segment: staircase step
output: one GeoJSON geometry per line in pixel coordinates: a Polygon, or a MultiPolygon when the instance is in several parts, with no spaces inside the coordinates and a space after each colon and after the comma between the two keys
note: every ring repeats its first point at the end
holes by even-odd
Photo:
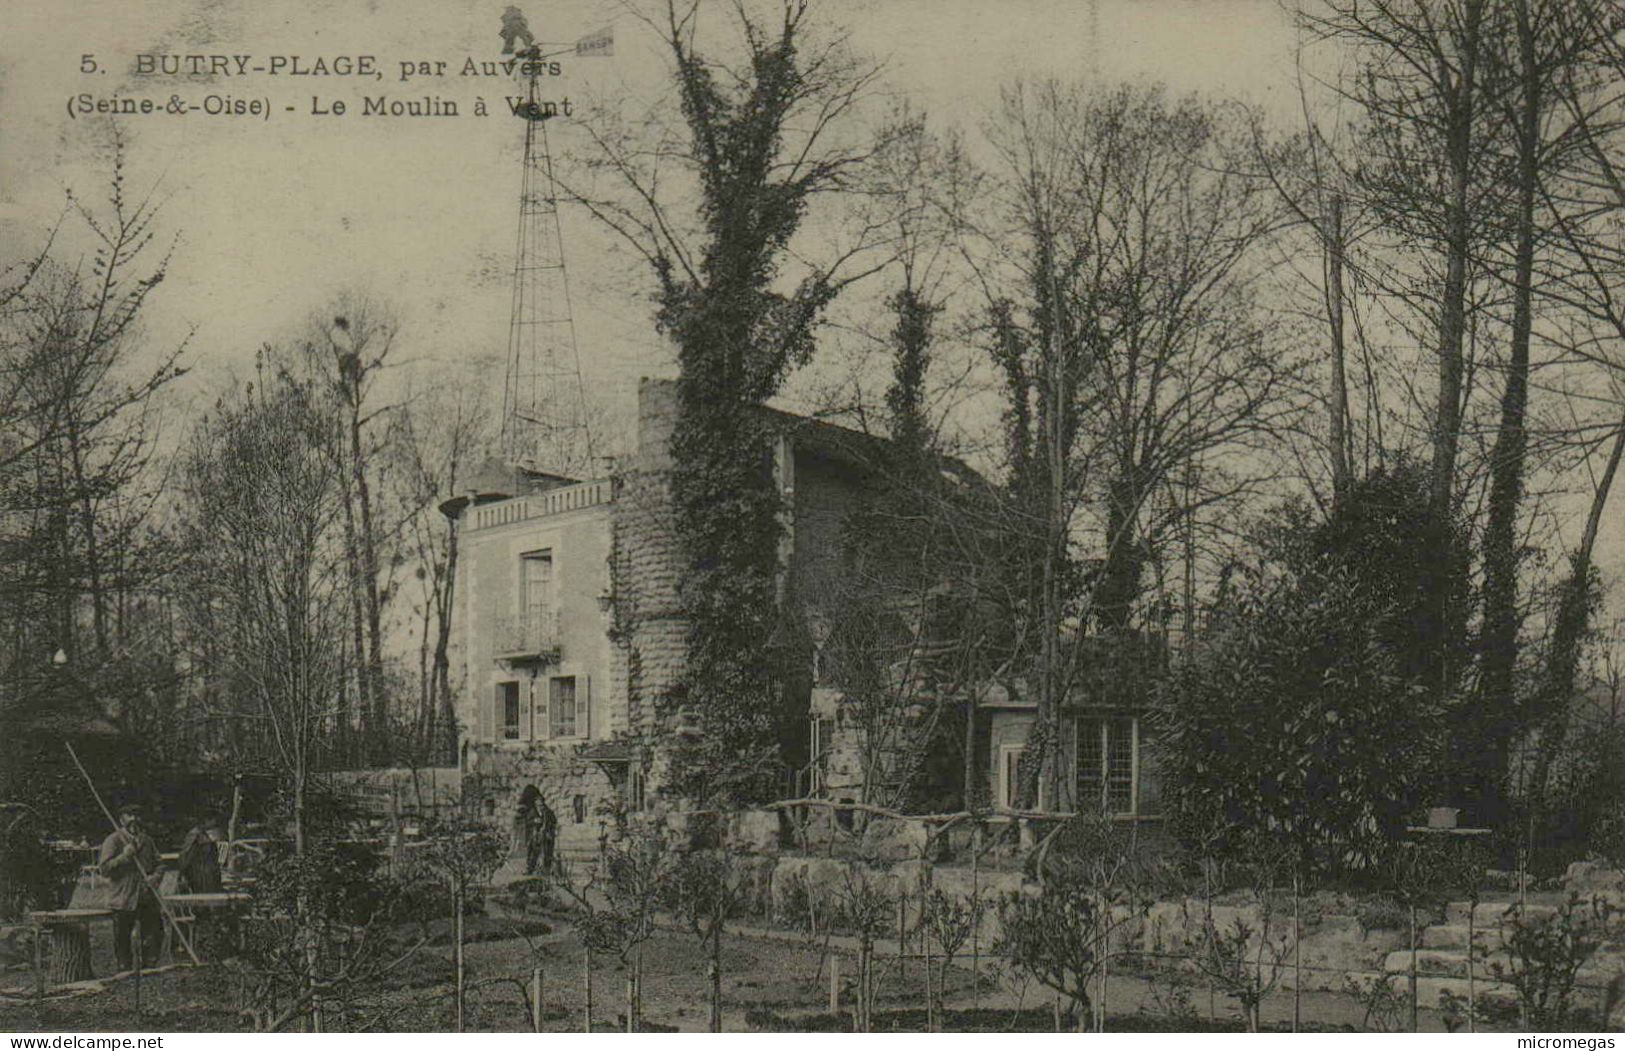
{"type": "MultiPolygon", "coordinates": [[[[1428,977],[1418,976],[1417,981],[1417,1000],[1420,1006],[1427,1008],[1439,1007],[1442,995],[1447,992],[1465,1000],[1469,994],[1469,983],[1465,977],[1428,977]]],[[[1472,984],[1474,995],[1480,1000],[1494,999],[1516,1004],[1516,990],[1508,983],[1478,978],[1472,984]]],[[[1408,995],[1408,976],[1400,974],[1389,975],[1390,985],[1401,995],[1408,995]]]]}
{"type": "MultiPolygon", "coordinates": [[[[1417,969],[1419,978],[1461,979],[1464,983],[1468,973],[1468,958],[1465,950],[1422,949],[1417,952],[1417,969]]],[[[1576,974],[1576,982],[1582,986],[1603,986],[1618,973],[1613,961],[1595,957],[1580,968],[1576,974]]],[[[1499,967],[1503,976],[1512,970],[1512,959],[1504,952],[1496,951],[1480,955],[1474,962],[1473,972],[1476,980],[1494,982],[1497,978],[1495,968],[1499,967]]],[[[1384,957],[1384,970],[1392,976],[1408,977],[1410,965],[1410,950],[1397,950],[1384,957]]]]}
{"type": "MultiPolygon", "coordinates": [[[[1465,950],[1468,944],[1469,928],[1466,923],[1460,924],[1441,924],[1424,928],[1420,933],[1420,944],[1423,949],[1458,950],[1465,950]]],[[[1495,943],[1497,936],[1495,931],[1480,927],[1472,932],[1479,947],[1485,947],[1495,943]]]]}
{"type": "MultiPolygon", "coordinates": [[[[1491,902],[1480,902],[1473,911],[1474,924],[1481,929],[1488,929],[1500,926],[1513,902],[1495,901],[1491,902]]],[[[1523,908],[1523,914],[1527,920],[1541,919],[1555,915],[1558,904],[1530,901],[1523,908]]],[[[1450,902],[1446,908],[1446,924],[1465,926],[1468,922],[1469,902],[1450,902]]]]}
{"type": "MultiPolygon", "coordinates": [[[[1430,949],[1420,949],[1416,955],[1416,965],[1419,975],[1458,977],[1466,978],[1468,959],[1466,950],[1430,949]]],[[[1391,974],[1408,974],[1411,964],[1411,955],[1409,949],[1389,952],[1384,959],[1384,970],[1391,974]]],[[[1498,953],[1488,958],[1480,958],[1475,965],[1475,974],[1481,977],[1489,975],[1491,963],[1500,963],[1504,968],[1508,963],[1507,959],[1498,953]]]]}

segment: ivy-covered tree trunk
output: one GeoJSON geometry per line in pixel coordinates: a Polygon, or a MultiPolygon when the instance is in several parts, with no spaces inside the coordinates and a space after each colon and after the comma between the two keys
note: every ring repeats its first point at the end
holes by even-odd
{"type": "Polygon", "coordinates": [[[680,597],[689,628],[687,678],[677,701],[697,717],[700,732],[673,753],[672,787],[681,794],[711,803],[766,796],[776,788],[781,676],[772,648],[777,623],[781,507],[766,416],[758,410],[792,368],[811,354],[811,330],[834,290],[824,275],[811,276],[791,295],[773,291],[779,264],[811,194],[836,184],[845,160],[805,163],[785,148],[795,114],[807,107],[822,124],[832,112],[813,105],[831,90],[825,70],[810,79],[800,57],[806,3],[793,3],[770,33],[740,12],[750,63],[730,77],[696,51],[688,15],[669,8],[668,40],[699,186],[703,239],[695,252],[664,244],[651,254],[660,282],[659,323],[678,345],[678,415],[672,442],[675,524],[685,563],[680,597]]]}

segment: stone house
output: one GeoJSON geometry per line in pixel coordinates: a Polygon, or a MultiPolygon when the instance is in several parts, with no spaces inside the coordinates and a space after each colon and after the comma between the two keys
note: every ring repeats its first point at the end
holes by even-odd
{"type": "MultiPolygon", "coordinates": [[[[442,504],[442,511],[461,523],[453,634],[459,690],[460,768],[494,820],[506,821],[523,786],[534,783],[560,820],[561,851],[588,851],[625,813],[644,809],[662,780],[662,742],[671,731],[657,717],[658,701],[682,680],[687,649],[678,591],[682,567],[673,528],[669,443],[676,415],[676,384],[647,378],[639,386],[635,451],[608,477],[576,479],[496,464],[478,470],[465,494],[442,504]]],[[[790,674],[782,701],[785,792],[818,792],[826,783],[836,724],[835,698],[815,681],[816,634],[832,615],[823,583],[841,564],[849,519],[855,508],[884,495],[880,470],[889,442],[820,421],[765,409],[774,435],[774,478],[784,501],[780,589],[794,633],[783,642],[805,674],[790,674]]]]}
{"type": "MultiPolygon", "coordinates": [[[[1161,814],[1159,784],[1154,757],[1153,727],[1148,716],[1151,683],[1164,672],[1168,659],[1167,642],[1163,636],[1129,633],[1113,638],[1095,637],[1083,640],[1082,671],[1060,708],[1063,761],[1061,799],[1050,799],[1047,786],[1040,784],[1039,808],[1072,812],[1097,811],[1120,820],[1158,819],[1161,814]]],[[[978,701],[986,723],[987,760],[994,774],[989,800],[997,809],[1015,809],[1028,749],[1028,738],[1037,720],[1036,687],[1019,679],[987,685],[978,701]]]]}
{"type": "MultiPolygon", "coordinates": [[[[659,701],[683,679],[687,645],[678,592],[682,571],[671,507],[669,445],[677,410],[675,383],[646,379],[640,384],[634,450],[611,475],[581,480],[496,464],[479,470],[465,493],[441,507],[461,524],[453,635],[459,689],[459,768],[493,820],[507,822],[523,786],[535,784],[559,819],[561,850],[585,855],[628,813],[645,810],[662,782],[669,727],[659,716],[659,701]]],[[[863,795],[862,731],[848,700],[820,664],[820,649],[850,599],[835,585],[851,555],[849,529],[855,513],[887,498],[888,441],[824,422],[764,408],[774,436],[774,477],[784,503],[779,591],[785,606],[787,676],[780,704],[784,794],[854,801],[863,795]]],[[[1074,720],[1081,785],[1094,761],[1101,798],[1115,806],[1127,791],[1131,812],[1141,799],[1137,716],[1103,709],[1074,720]]],[[[987,690],[977,707],[970,748],[992,803],[1005,806],[1031,713],[1018,694],[987,690]]],[[[943,470],[968,485],[976,475],[957,461],[943,461],[943,470]]]]}

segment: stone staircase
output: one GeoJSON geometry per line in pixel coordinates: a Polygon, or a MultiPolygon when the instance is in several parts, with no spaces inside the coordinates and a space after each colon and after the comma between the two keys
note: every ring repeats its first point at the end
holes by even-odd
{"type": "MultiPolygon", "coordinates": [[[[600,849],[600,829],[596,823],[575,824],[567,821],[560,824],[555,845],[556,856],[573,874],[584,875],[589,867],[598,860],[600,849]]],[[[493,877],[493,884],[499,886],[524,878],[526,861],[522,847],[512,851],[493,877]]]]}
{"type": "Polygon", "coordinates": [[[560,824],[556,845],[557,854],[567,865],[577,868],[593,863],[598,859],[600,847],[600,829],[594,821],[577,824],[566,821],[560,824]]]}
{"type": "MultiPolygon", "coordinates": [[[[1496,999],[1515,1004],[1517,994],[1511,983],[1496,978],[1495,969],[1498,965],[1504,974],[1513,964],[1503,947],[1503,925],[1511,898],[1479,902],[1469,921],[1469,902],[1452,902],[1447,906],[1444,921],[1420,930],[1416,960],[1418,1002],[1424,1007],[1437,1007],[1445,992],[1465,1000],[1469,990],[1469,932],[1478,951],[1472,955],[1473,992],[1480,999],[1496,999]]],[[[1625,971],[1625,916],[1616,915],[1609,921],[1610,938],[1579,971],[1576,979],[1578,986],[1601,986],[1625,971]]],[[[1400,949],[1386,955],[1383,967],[1395,989],[1407,992],[1412,957],[1409,949],[1400,949]]],[[[1566,896],[1552,891],[1527,895],[1523,914],[1530,920],[1554,915],[1566,896]]],[[[1586,989],[1577,995],[1582,1004],[1592,1002],[1596,994],[1586,989]]]]}

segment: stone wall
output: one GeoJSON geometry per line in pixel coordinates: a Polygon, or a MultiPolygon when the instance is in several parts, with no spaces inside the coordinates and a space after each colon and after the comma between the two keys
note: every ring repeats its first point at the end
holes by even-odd
{"type": "Polygon", "coordinates": [[[613,592],[616,598],[612,632],[625,674],[626,729],[636,735],[653,735],[658,731],[658,704],[681,679],[686,667],[687,630],[678,595],[681,561],[672,519],[669,476],[662,472],[638,470],[623,476],[619,482],[614,517],[613,592]]]}
{"type": "MultiPolygon", "coordinates": [[[[559,821],[559,847],[596,844],[601,823],[611,820],[613,791],[609,778],[597,764],[581,757],[576,746],[537,746],[493,750],[482,755],[478,777],[470,779],[469,787],[483,801],[484,815],[498,829],[512,835],[519,795],[526,785],[534,784],[559,821]],[[581,821],[576,820],[579,796],[581,821]]],[[[500,883],[523,873],[523,844],[515,835],[510,841],[509,861],[495,879],[500,883]]]]}
{"type": "MultiPolygon", "coordinates": [[[[923,896],[936,890],[966,903],[979,896],[986,905],[977,938],[988,951],[1000,937],[997,903],[1014,895],[1039,893],[1038,884],[1024,876],[1021,851],[992,852],[973,868],[962,849],[943,861],[924,857],[928,845],[920,822],[873,819],[860,835],[848,837],[844,850],[800,851],[789,848],[790,830],[777,811],[749,811],[698,822],[693,815],[662,815],[655,821],[675,848],[725,846],[744,892],[750,921],[804,930],[811,918],[822,924],[837,916],[852,880],[861,879],[894,900],[903,898],[902,919],[911,930],[918,921],[923,896]]],[[[1347,976],[1393,973],[1384,961],[1409,943],[1406,930],[1364,929],[1356,917],[1358,900],[1342,894],[1307,895],[1301,904],[1303,982],[1306,989],[1344,991],[1347,976]]],[[[1183,938],[1206,918],[1209,904],[1196,898],[1155,901],[1143,919],[1126,922],[1113,939],[1120,952],[1178,955],[1183,938]]],[[[1238,920],[1255,932],[1263,928],[1263,912],[1246,894],[1231,894],[1211,904],[1212,919],[1222,932],[1238,920]]],[[[1278,936],[1289,930],[1292,919],[1289,898],[1277,903],[1269,928],[1278,936]]],[[[1188,972],[1193,969],[1189,962],[1154,957],[1150,966],[1188,972]]],[[[1281,988],[1293,988],[1290,953],[1281,963],[1281,988]]],[[[933,854],[953,837],[937,836],[929,841],[933,854]]]]}

